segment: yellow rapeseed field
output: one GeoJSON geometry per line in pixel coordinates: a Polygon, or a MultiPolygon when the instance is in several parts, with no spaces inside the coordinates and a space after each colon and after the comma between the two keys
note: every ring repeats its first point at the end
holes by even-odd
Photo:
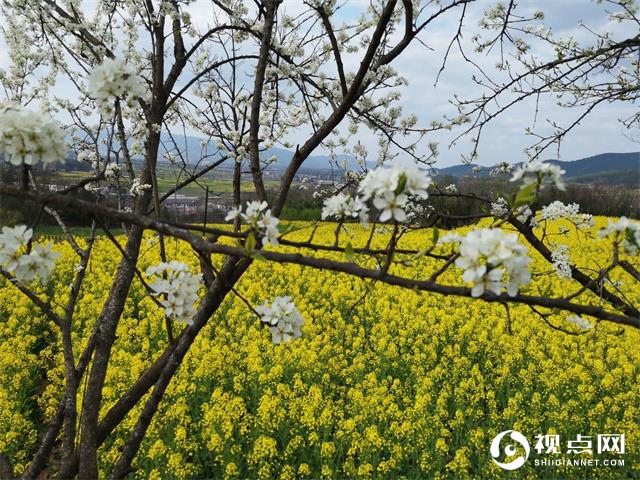
{"type": "MultiPolygon", "coordinates": [[[[291,295],[306,321],[303,339],[274,346],[267,331],[238,298],[229,297],[198,338],[170,386],[134,464],[136,478],[502,478],[637,478],[640,473],[640,331],[603,323],[583,335],[571,336],[553,329],[524,306],[510,308],[510,323],[503,305],[423,293],[376,284],[369,291],[361,280],[341,274],[257,261],[243,277],[237,289],[255,305],[279,295],[291,295]],[[496,467],[488,453],[492,437],[506,429],[518,430],[531,439],[538,434],[560,434],[563,446],[578,434],[625,433],[626,441],[625,468],[535,467],[531,460],[513,475],[496,467]]],[[[5,282],[0,287],[0,448],[20,471],[33,453],[39,430],[53,414],[64,376],[58,330],[17,290],[5,282]]],[[[167,344],[163,315],[136,279],[120,325],[104,393],[105,412],[167,344]]],[[[98,239],[74,320],[75,354],[79,354],[107,294],[119,253],[107,238],[98,239]]],[[[594,235],[607,221],[599,217],[591,239],[573,232],[560,243],[570,244],[573,262],[597,268],[609,259],[609,241],[594,235]]],[[[61,255],[48,290],[40,293],[63,305],[78,258],[65,243],[56,246],[61,255]]],[[[131,414],[102,451],[101,469],[107,473],[137,416],[131,414]]],[[[550,290],[556,295],[571,292],[577,286],[552,274],[536,277],[525,291],[534,294],[550,290]]],[[[185,243],[168,241],[169,258],[184,261],[197,271],[198,262],[185,243]]],[[[149,233],[143,244],[140,271],[159,262],[157,240],[149,233]]],[[[393,269],[397,273],[425,277],[433,268],[433,261],[426,258],[393,269]]],[[[400,247],[425,249],[433,239],[430,231],[404,235],[400,247]]],[[[617,274],[621,289],[632,302],[640,303],[640,292],[624,274],[617,274]]],[[[366,243],[367,232],[357,225],[347,225],[354,247],[366,243]]],[[[335,226],[328,223],[319,229],[316,239],[331,245],[335,226]]],[[[448,283],[459,283],[460,272],[453,269],[441,278],[448,283]]],[[[577,332],[559,314],[551,322],[577,332]]],[[[310,231],[308,226],[289,238],[305,240],[310,231]]],[[[549,271],[540,258],[534,257],[535,271],[549,271]]],[[[344,255],[326,254],[344,261],[344,255]]]]}

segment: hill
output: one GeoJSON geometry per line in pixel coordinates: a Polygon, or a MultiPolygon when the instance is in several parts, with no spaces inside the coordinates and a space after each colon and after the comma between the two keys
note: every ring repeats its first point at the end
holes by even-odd
{"type": "MultiPolygon", "coordinates": [[[[559,165],[566,171],[565,178],[576,183],[590,183],[640,185],[640,152],[628,153],[604,153],[573,161],[562,161],[554,159],[548,161],[559,165]]],[[[215,142],[207,142],[201,137],[177,135],[175,139],[183,156],[189,164],[195,164],[204,154],[215,155],[218,151],[215,142]]],[[[494,167],[486,167],[475,164],[468,164],[441,168],[433,168],[434,174],[440,176],[464,177],[468,176],[485,177],[489,176],[494,167]]],[[[275,172],[284,169],[294,155],[294,151],[275,147],[262,152],[261,156],[264,160],[274,156],[278,159],[267,168],[275,172]]],[[[321,171],[326,172],[335,167],[336,161],[332,163],[329,155],[318,154],[310,156],[305,160],[302,171],[321,171]]],[[[337,156],[337,162],[346,162],[347,169],[358,169],[359,167],[352,156],[343,154],[337,156]]],[[[79,165],[71,154],[64,166],[60,166],[58,170],[77,170],[79,165]]],[[[162,142],[167,148],[171,148],[171,141],[168,134],[163,134],[162,142]]],[[[370,168],[375,168],[375,162],[367,162],[370,168]]]]}
{"type": "MultiPolygon", "coordinates": [[[[565,178],[575,183],[596,183],[615,184],[640,185],[640,152],[631,152],[629,153],[605,153],[573,161],[548,160],[550,162],[558,165],[566,171],[565,178]]],[[[435,170],[437,175],[442,176],[464,177],[474,175],[481,177],[489,176],[492,169],[491,167],[484,167],[474,164],[458,165],[435,170]],[[478,170],[474,174],[474,168],[478,170]]]]}
{"type": "MultiPolygon", "coordinates": [[[[202,156],[205,152],[210,155],[219,152],[215,142],[211,141],[208,142],[200,137],[179,135],[174,137],[184,157],[191,164],[196,163],[202,156]]],[[[277,157],[277,161],[270,165],[268,169],[279,170],[286,168],[294,154],[294,151],[275,147],[264,151],[261,155],[261,159],[268,159],[273,156],[277,157]]],[[[330,156],[326,155],[311,155],[304,161],[304,168],[308,170],[326,170],[331,168],[330,156]]],[[[338,162],[346,161],[349,168],[356,168],[356,163],[352,156],[346,155],[337,155],[338,162]]],[[[165,134],[162,139],[164,144],[169,148],[171,144],[169,136],[165,134]]]]}
{"type": "MultiPolygon", "coordinates": [[[[174,140],[181,155],[190,165],[194,165],[205,155],[214,156],[219,152],[215,142],[206,140],[200,137],[179,135],[174,135],[173,141],[168,133],[163,133],[161,137],[162,145],[160,153],[173,150],[174,156],[179,156],[175,153],[174,140]]],[[[294,155],[294,151],[275,147],[261,153],[261,159],[266,160],[273,156],[277,157],[277,161],[268,166],[267,170],[284,170],[294,155]]],[[[304,170],[315,170],[326,171],[336,167],[336,161],[331,162],[331,157],[327,155],[310,155],[304,162],[304,170]]],[[[63,165],[57,165],[55,169],[68,171],[81,170],[89,170],[89,166],[77,163],[74,152],[69,152],[67,159],[63,165]]],[[[357,164],[352,156],[342,154],[335,157],[338,163],[346,162],[348,169],[357,169],[357,164]]],[[[114,149],[119,147],[117,139],[113,139],[114,149]]],[[[102,146],[101,153],[105,156],[106,150],[102,146]]]]}

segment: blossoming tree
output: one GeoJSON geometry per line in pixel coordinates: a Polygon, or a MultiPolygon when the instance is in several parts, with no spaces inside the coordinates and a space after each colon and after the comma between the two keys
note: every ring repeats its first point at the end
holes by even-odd
{"type": "MultiPolygon", "coordinates": [[[[304,321],[292,298],[280,296],[253,307],[235,285],[253,261],[288,263],[354,275],[369,285],[379,282],[436,294],[469,297],[505,305],[525,304],[553,326],[559,316],[582,332],[592,330],[601,321],[640,327],[639,307],[619,293],[608,274],[622,268],[633,282],[640,280],[636,259],[640,246],[640,224],[621,218],[599,233],[610,240],[611,262],[596,273],[572,263],[569,249],[546,234],[545,221],[567,218],[580,230],[592,222],[576,205],[538,205],[537,193],[545,187],[563,188],[561,168],[538,160],[540,152],[564,136],[571,126],[542,139],[528,162],[511,174],[519,194],[496,201],[457,192],[455,186],[439,186],[427,173],[437,147],[423,144],[431,130],[458,127],[477,133],[505,109],[490,110],[511,89],[518,93],[507,104],[549,92],[567,94],[571,106],[584,105],[589,112],[602,102],[638,99],[638,38],[597,38],[595,45],[582,46],[553,37],[549,30],[530,27],[542,16],[519,17],[513,2],[487,10],[482,25],[491,36],[475,38],[479,49],[515,47],[517,61],[507,67],[514,72],[506,83],[490,83],[491,94],[476,100],[458,100],[459,116],[424,129],[399,109],[397,88],[406,82],[392,65],[438,18],[451,17],[461,24],[450,45],[458,45],[470,0],[427,2],[389,0],[372,2],[352,24],[338,19],[339,2],[310,1],[290,15],[279,0],[263,0],[248,5],[236,0],[211,0],[206,25],[191,18],[191,2],[183,0],[99,2],[91,9],[78,0],[2,1],[11,66],[0,78],[7,98],[0,111],[0,154],[22,171],[20,185],[2,184],[0,194],[33,203],[57,220],[79,260],[65,305],[41,294],[37,287],[46,283],[57,261],[52,245],[35,242],[31,226],[3,227],[0,236],[0,274],[41,309],[59,329],[65,365],[65,384],[56,413],[43,433],[23,478],[36,478],[55,461],[53,452],[60,446],[59,477],[97,478],[99,449],[137,404],[143,407],[109,476],[125,478],[167,387],[195,339],[229,294],[240,296],[269,330],[275,344],[302,336],[304,321]],[[322,218],[336,221],[334,245],[316,243],[313,230],[305,243],[286,238],[294,227],[278,220],[298,171],[317,148],[348,151],[361,161],[368,152],[348,136],[363,127],[379,135],[379,159],[375,170],[362,160],[360,170],[348,172],[325,198],[322,218]],[[114,405],[104,408],[102,393],[120,318],[134,278],[138,278],[166,316],[167,347],[114,405]],[[227,217],[231,229],[183,224],[164,217],[162,205],[169,197],[220,166],[231,164],[234,207],[227,217]],[[101,313],[80,352],[73,348],[74,315],[96,234],[101,229],[122,254],[101,313]],[[461,234],[434,235],[419,251],[397,247],[405,231],[431,227],[448,213],[428,208],[431,199],[463,197],[483,205],[491,225],[461,234]],[[43,167],[64,159],[69,151],[92,168],[91,176],[57,193],[43,191],[36,166],[43,167]],[[525,290],[535,274],[530,267],[532,254],[544,256],[553,272],[575,282],[575,290],[559,298],[525,290]],[[295,149],[273,196],[267,193],[264,170],[274,160],[265,153],[276,144],[295,149]],[[94,219],[90,239],[82,244],[70,233],[60,213],[69,208],[81,209],[94,219]],[[169,237],[189,243],[201,263],[198,272],[167,256],[164,246],[169,237]],[[138,267],[144,231],[157,233],[163,262],[142,272],[138,267]],[[208,138],[200,159],[186,159],[174,132],[187,128],[208,138]],[[527,56],[526,35],[539,37],[557,50],[557,58],[544,63],[527,56]],[[426,256],[440,265],[425,279],[402,275],[395,266],[420,262],[426,256]],[[158,163],[162,156],[179,172],[174,186],[166,193],[158,188],[158,163]],[[365,246],[348,242],[347,223],[358,221],[371,233],[365,246]],[[250,173],[257,200],[247,201],[241,188],[242,173],[250,173]],[[445,284],[439,280],[448,269],[459,269],[462,285],[445,284]],[[126,232],[124,245],[110,233],[109,222],[121,224],[126,232]],[[293,129],[309,134],[295,147],[286,140],[293,129]],[[600,84],[588,80],[594,69],[615,79],[600,84]],[[382,229],[388,240],[384,249],[373,246],[382,229]],[[343,260],[322,256],[322,252],[341,252],[343,260]],[[63,82],[68,95],[62,98],[55,87],[63,82]],[[221,264],[212,261],[212,255],[224,257],[221,264]]],[[[634,3],[619,0],[614,20],[638,24],[634,3]]],[[[637,125],[638,116],[624,120],[627,126],[637,125]]]]}

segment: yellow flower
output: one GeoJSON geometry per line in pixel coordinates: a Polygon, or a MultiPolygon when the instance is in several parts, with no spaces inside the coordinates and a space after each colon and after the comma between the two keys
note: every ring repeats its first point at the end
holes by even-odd
{"type": "Polygon", "coordinates": [[[302,477],[307,477],[311,475],[311,470],[308,464],[304,463],[301,463],[298,469],[298,474],[302,477]]]}
{"type": "MultiPolygon", "coordinates": [[[[135,462],[136,478],[190,479],[204,478],[504,478],[487,453],[492,437],[509,427],[520,431],[531,440],[538,434],[559,434],[565,441],[576,434],[624,433],[628,465],[640,464],[640,348],[640,331],[601,322],[595,335],[571,337],[554,330],[526,307],[512,306],[510,326],[502,306],[466,299],[410,291],[377,283],[368,294],[362,282],[347,275],[255,261],[236,287],[253,305],[278,295],[292,295],[306,321],[302,340],[274,347],[267,332],[239,298],[230,295],[200,334],[168,388],[135,462]]],[[[64,381],[64,369],[58,329],[10,284],[0,280],[0,448],[21,474],[34,450],[43,422],[52,419],[64,381]]],[[[119,327],[105,384],[102,416],[168,345],[163,312],[148,298],[141,283],[135,279],[119,327]]],[[[72,337],[76,356],[82,352],[108,292],[120,253],[106,238],[99,238],[76,311],[72,337]]],[[[562,241],[572,246],[572,261],[598,270],[609,259],[604,239],[575,237],[574,233],[562,241]]],[[[100,452],[101,473],[106,476],[143,406],[139,404],[100,452]]],[[[54,291],[66,291],[78,259],[73,249],[62,243],[55,246],[61,255],[52,279],[54,291]]],[[[572,281],[543,275],[534,279],[527,293],[548,289],[558,296],[578,290],[572,281]]],[[[393,265],[392,272],[426,279],[437,263],[425,256],[411,265],[393,265]]],[[[199,261],[184,242],[167,242],[167,255],[198,269],[199,261]]],[[[431,231],[405,233],[399,248],[421,249],[431,241],[431,231]]],[[[610,275],[627,298],[639,303],[640,294],[626,275],[615,270],[610,275]]],[[[161,261],[157,242],[140,259],[140,270],[161,261]]],[[[315,241],[332,245],[335,225],[319,226],[315,241]]],[[[368,233],[356,225],[348,225],[353,246],[366,244],[368,233]]],[[[580,468],[566,467],[553,473],[559,478],[585,476],[580,468]]],[[[535,478],[540,474],[529,461],[518,472],[524,478],[535,478]]],[[[302,231],[290,234],[292,240],[306,240],[312,227],[302,224],[302,231]]],[[[442,282],[460,283],[459,271],[443,273],[442,282]]],[[[596,296],[583,292],[575,301],[600,302],[596,296]]],[[[592,469],[589,478],[604,479],[610,471],[592,469]]],[[[389,236],[374,239],[373,248],[384,248],[389,236]]],[[[544,260],[533,254],[535,269],[545,270],[544,260]]],[[[548,321],[561,326],[564,318],[554,313],[548,321]]],[[[345,260],[334,253],[317,253],[321,256],[345,260]]],[[[362,264],[375,268],[375,262],[362,258],[362,264]]],[[[600,217],[593,232],[607,222],[600,217]]],[[[222,257],[214,254],[213,260],[219,267],[222,257]]],[[[174,334],[184,327],[174,324],[174,334]]]]}
{"type": "Polygon", "coordinates": [[[235,463],[231,462],[226,465],[225,470],[225,478],[229,479],[234,478],[239,476],[239,471],[235,463]]]}

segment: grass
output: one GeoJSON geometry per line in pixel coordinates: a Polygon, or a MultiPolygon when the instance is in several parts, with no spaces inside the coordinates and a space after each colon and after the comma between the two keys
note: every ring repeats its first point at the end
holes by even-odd
{"type": "MultiPolygon", "coordinates": [[[[209,186],[209,190],[211,194],[217,194],[232,193],[232,180],[224,178],[212,178],[204,176],[180,190],[180,194],[191,196],[204,196],[206,187],[209,186]]],[[[166,169],[159,169],[158,185],[159,190],[163,193],[168,191],[174,187],[178,181],[182,181],[185,177],[177,181],[173,173],[166,169]]],[[[56,172],[53,182],[68,184],[75,183],[88,176],[88,172],[76,171],[71,171],[67,172],[56,172]]],[[[251,181],[242,181],[241,186],[241,192],[254,192],[255,188],[251,181]]],[[[276,189],[279,185],[279,181],[274,179],[266,179],[264,182],[266,189],[276,189]]]]}

